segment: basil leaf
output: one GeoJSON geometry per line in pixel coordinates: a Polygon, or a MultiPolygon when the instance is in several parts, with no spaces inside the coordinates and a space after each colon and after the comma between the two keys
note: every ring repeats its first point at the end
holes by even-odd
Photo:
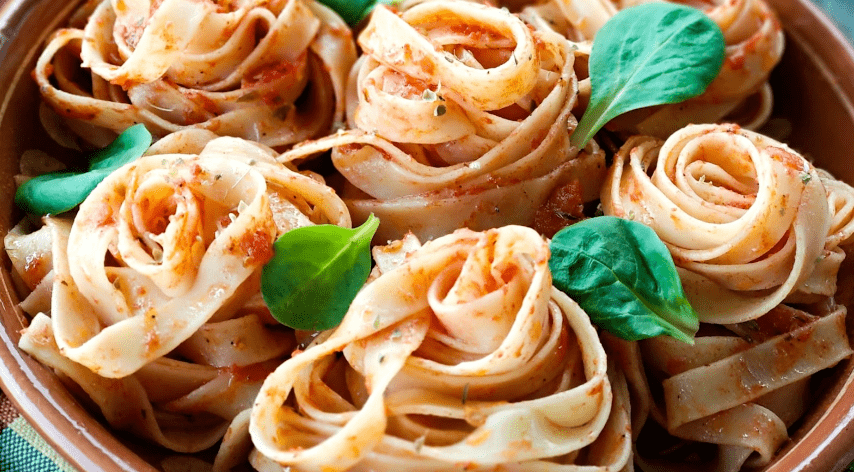
{"type": "Polygon", "coordinates": [[[28,180],[17,189],[14,199],[17,206],[26,212],[38,215],[59,214],[71,210],[81,203],[101,181],[118,168],[142,156],[151,144],[153,138],[143,124],[137,124],[129,128],[119,135],[113,143],[89,156],[89,170],[85,172],[64,171],[45,174],[28,180]]]}
{"type": "Polygon", "coordinates": [[[565,228],[555,235],[550,244],[551,254],[549,265],[552,272],[554,285],[572,298],[587,312],[594,324],[624,339],[633,341],[665,334],[691,344],[699,326],[698,316],[687,300],[670,253],[652,229],[640,223],[609,216],[590,218],[565,228]]]}
{"type": "Polygon", "coordinates": [[[318,1],[332,9],[342,17],[343,20],[351,26],[355,26],[370,14],[377,4],[382,4],[392,6],[397,5],[401,0],[320,0],[318,1]]]}
{"type": "Polygon", "coordinates": [[[323,330],[338,326],[356,295],[368,278],[371,268],[370,242],[379,225],[379,220],[372,213],[367,221],[358,228],[348,229],[333,225],[320,225],[297,228],[282,235],[274,244],[274,257],[262,268],[261,283],[262,297],[276,320],[294,329],[313,330],[323,330]]]}
{"type": "Polygon", "coordinates": [[[680,102],[702,94],[719,73],[725,57],[725,40],[719,26],[700,10],[691,7],[660,2],[653,2],[625,9],[610,19],[595,36],[589,61],[589,71],[592,89],[590,103],[571,138],[572,145],[582,147],[609,121],[619,115],[639,108],[680,102]]]}
{"type": "Polygon", "coordinates": [[[137,124],[128,128],[117,137],[111,144],[104,148],[93,153],[90,157],[90,170],[105,169],[114,170],[142,156],[148,149],[151,145],[152,140],[152,136],[143,124],[137,124]]]}

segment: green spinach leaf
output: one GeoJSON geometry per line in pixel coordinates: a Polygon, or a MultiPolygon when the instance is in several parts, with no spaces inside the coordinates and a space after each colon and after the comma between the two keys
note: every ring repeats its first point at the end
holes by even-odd
{"type": "Polygon", "coordinates": [[[572,144],[582,148],[608,121],[619,115],[639,108],[680,102],[702,94],[719,73],[725,56],[725,41],[719,26],[700,10],[690,7],[660,2],[655,2],[632,7],[621,11],[607,22],[595,36],[589,61],[589,71],[592,89],[590,103],[571,138],[572,144]]]}
{"type": "Polygon", "coordinates": [[[332,9],[342,17],[343,20],[351,26],[355,26],[370,14],[377,4],[382,4],[392,6],[397,5],[401,0],[318,0],[323,4],[332,9]]]}
{"type": "Polygon", "coordinates": [[[137,124],[124,131],[108,146],[93,153],[89,158],[89,170],[85,172],[64,171],[45,174],[28,180],[17,189],[14,199],[17,206],[26,212],[38,215],[59,214],[71,210],[81,203],[102,180],[116,169],[142,156],[151,145],[152,137],[143,124],[137,124]]]}
{"type": "Polygon", "coordinates": [[[652,229],[640,223],[609,216],[588,219],[565,228],[557,233],[550,243],[551,255],[549,263],[555,286],[569,295],[587,312],[594,324],[624,339],[633,341],[665,334],[692,344],[699,325],[698,317],[686,298],[671,255],[664,244],[652,229]]]}
{"type": "Polygon", "coordinates": [[[274,257],[262,268],[261,290],[263,299],[274,317],[281,323],[294,329],[323,330],[337,326],[342,320],[355,296],[368,278],[371,268],[370,242],[379,225],[379,220],[372,214],[364,224],[354,230],[331,225],[320,225],[297,228],[282,235],[274,244],[274,257]]]}

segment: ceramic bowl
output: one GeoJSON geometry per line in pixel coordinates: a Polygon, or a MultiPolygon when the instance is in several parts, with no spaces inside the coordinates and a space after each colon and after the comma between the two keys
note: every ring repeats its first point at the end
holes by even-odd
{"type": "MultiPolygon", "coordinates": [[[[787,36],[786,53],[771,78],[776,100],[774,119],[791,131],[786,141],[844,181],[854,184],[854,167],[851,163],[854,142],[854,51],[840,32],[809,0],[767,0],[779,15],[787,36]]],[[[74,398],[54,374],[17,349],[19,332],[28,322],[20,311],[8,270],[9,262],[5,260],[0,266],[0,383],[7,395],[35,428],[56,450],[81,471],[151,471],[159,469],[163,453],[154,447],[115,433],[74,398]]],[[[29,75],[44,39],[73,11],[76,2],[59,2],[55,0],[0,0],[0,112],[0,235],[4,235],[20,216],[13,207],[14,181],[19,156],[27,149],[44,148],[48,141],[39,123],[37,87],[29,75]]],[[[793,431],[791,440],[766,470],[770,472],[810,471],[821,472],[841,470],[854,459],[854,360],[849,360],[836,367],[826,377],[815,406],[793,431]]]]}

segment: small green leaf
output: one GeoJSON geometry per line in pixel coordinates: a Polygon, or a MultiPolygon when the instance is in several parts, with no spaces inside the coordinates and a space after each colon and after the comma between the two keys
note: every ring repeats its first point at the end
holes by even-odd
{"type": "Polygon", "coordinates": [[[274,257],[262,268],[261,290],[263,298],[274,317],[281,323],[294,329],[323,330],[337,326],[342,320],[355,296],[368,278],[371,268],[370,242],[379,225],[379,220],[372,214],[364,224],[354,230],[331,225],[320,225],[297,228],[282,235],[274,244],[274,257]]]}
{"type": "Polygon", "coordinates": [[[395,6],[403,0],[318,0],[323,4],[332,9],[342,17],[343,20],[351,26],[355,26],[370,14],[377,4],[382,4],[391,6],[395,6]]]}
{"type": "Polygon", "coordinates": [[[670,253],[652,229],[640,223],[609,216],[588,219],[565,228],[556,234],[550,243],[551,255],[549,263],[555,286],[569,295],[587,312],[594,324],[624,339],[633,341],[665,334],[692,344],[699,325],[697,314],[687,300],[670,253]]]}
{"type": "Polygon", "coordinates": [[[89,156],[89,170],[85,172],[62,171],[45,174],[28,180],[17,189],[14,199],[17,206],[26,212],[38,215],[59,214],[71,210],[81,203],[101,181],[118,168],[142,156],[151,145],[152,137],[143,124],[138,124],[129,128],[119,135],[113,143],[89,156]]]}
{"type": "Polygon", "coordinates": [[[143,124],[137,124],[128,128],[117,137],[111,144],[104,148],[93,153],[90,159],[90,170],[103,169],[107,169],[114,170],[142,156],[148,149],[151,146],[152,136],[143,124]]]}
{"type": "Polygon", "coordinates": [[[725,57],[725,40],[719,26],[700,10],[691,7],[661,2],[654,2],[640,5],[623,10],[606,22],[595,36],[589,62],[589,70],[592,89],[590,103],[571,138],[572,145],[582,147],[609,121],[619,115],[639,108],[680,102],[702,94],[719,73],[725,57]]]}

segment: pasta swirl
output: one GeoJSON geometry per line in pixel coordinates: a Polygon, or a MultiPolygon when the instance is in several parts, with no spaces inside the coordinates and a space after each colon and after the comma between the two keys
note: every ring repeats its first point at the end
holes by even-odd
{"type": "MultiPolygon", "coordinates": [[[[854,238],[854,190],[785,145],[752,131],[768,120],[773,99],[767,76],[781,58],[784,41],[779,22],[763,0],[672,0],[704,11],[722,29],[727,47],[723,69],[704,94],[682,103],[644,108],[618,116],[597,137],[616,154],[610,170],[596,140],[579,150],[569,140],[591,97],[591,58],[596,33],[621,9],[654,0],[418,0],[378,3],[358,37],[359,59],[352,30],[319,0],[89,0],[47,42],[32,73],[43,97],[40,117],[50,136],[65,147],[99,148],[133,123],[143,123],[156,138],[146,155],[108,175],[71,217],[47,216],[35,232],[28,217],[3,238],[30,323],[22,332],[19,347],[58,375],[111,425],[178,453],[163,469],[290,471],[509,471],[604,472],[642,470],[734,471],[769,465],[809,406],[811,377],[852,355],[846,321],[852,281],[836,280],[854,238]],[[579,304],[552,285],[548,234],[591,214],[597,198],[603,213],[647,224],[665,242],[702,325],[690,344],[663,335],[630,343],[597,328],[579,304]],[[295,331],[276,322],[261,293],[262,266],[272,257],[274,240],[292,229],[320,223],[351,227],[372,213],[381,219],[372,271],[338,327],[322,332],[295,331]],[[740,124],[692,125],[725,120],[740,124]]],[[[33,149],[23,159],[18,182],[64,165],[33,149]]],[[[594,69],[620,63],[604,56],[594,69]]],[[[599,248],[584,255],[598,264],[599,248]]],[[[637,285],[621,272],[619,283],[637,285]]]]}
{"type": "MultiPolygon", "coordinates": [[[[241,137],[273,146],[284,146],[327,133],[343,116],[343,92],[347,71],[355,59],[355,47],[348,27],[334,12],[312,0],[283,0],[271,2],[241,1],[222,6],[210,1],[168,0],[154,3],[144,0],[103,0],[80,27],[58,30],[39,58],[34,74],[46,104],[64,118],[62,124],[96,145],[106,144],[111,136],[103,129],[119,132],[140,121],[159,137],[187,127],[208,129],[222,135],[241,137]],[[90,69],[91,84],[79,79],[90,69]]],[[[58,138],[64,132],[45,119],[49,131],[58,138]]]]}
{"type": "MultiPolygon", "coordinates": [[[[112,173],[82,204],[69,234],[66,248],[54,251],[55,276],[52,306],[52,315],[57,342],[64,355],[106,377],[122,377],[132,373],[150,361],[165,355],[191,336],[220,309],[247,279],[272,256],[272,242],[279,232],[271,202],[281,189],[298,188],[289,181],[302,181],[302,187],[321,187],[320,183],[270,162],[260,163],[222,155],[222,150],[239,142],[224,137],[225,141],[213,141],[198,157],[180,154],[147,156],[112,173]],[[104,264],[106,254],[120,263],[115,267],[104,264]],[[277,172],[267,171],[273,165],[277,172]]],[[[346,210],[339,204],[328,209],[328,219],[349,226],[346,210]]],[[[264,156],[261,149],[244,142],[244,156],[264,156]]],[[[325,198],[337,200],[328,188],[307,197],[314,201],[325,193],[325,198]]]]}
{"type": "Polygon", "coordinates": [[[583,153],[569,145],[569,134],[577,123],[571,113],[577,91],[570,44],[556,34],[534,30],[505,10],[469,2],[441,0],[417,4],[398,16],[379,6],[358,40],[365,54],[352,71],[348,94],[348,122],[353,129],[316,142],[304,144],[282,155],[282,161],[295,161],[333,147],[332,161],[348,183],[343,194],[357,222],[374,213],[383,221],[377,237],[381,240],[398,239],[409,230],[425,240],[464,227],[483,229],[508,224],[530,224],[534,213],[555,187],[585,175],[584,190],[588,201],[595,198],[598,176],[604,172],[604,155],[594,143],[583,153]]]}
{"type": "Polygon", "coordinates": [[[648,137],[633,137],[619,151],[602,192],[603,209],[606,214],[637,220],[652,227],[668,247],[677,265],[691,303],[703,321],[722,324],[735,323],[759,317],[784,300],[810,275],[823,251],[830,224],[826,193],[816,169],[805,159],[781,143],[733,125],[697,125],[684,128],[664,142],[648,137]]]}
{"type": "MultiPolygon", "coordinates": [[[[560,457],[591,444],[609,419],[612,392],[606,373],[606,361],[595,331],[583,311],[563,293],[551,287],[546,242],[531,229],[510,226],[479,233],[464,229],[430,242],[409,255],[401,265],[380,275],[362,289],[339,327],[321,336],[308,349],[293,356],[268,377],[253,408],[249,428],[256,451],[252,456],[255,467],[268,461],[301,469],[346,470],[449,470],[460,467],[489,468],[502,463],[518,463],[519,470],[559,470],[560,457]],[[294,403],[285,400],[293,393],[294,403]]],[[[617,460],[617,470],[628,460],[629,449],[623,446],[617,460]]]]}
{"type": "Polygon", "coordinates": [[[259,268],[272,253],[272,239],[294,228],[319,223],[351,225],[344,203],[319,179],[291,171],[274,161],[271,149],[234,138],[219,138],[204,130],[186,130],[158,141],[148,155],[114,172],[84,201],[74,221],[48,216],[42,228],[26,236],[20,227],[6,239],[12,247],[33,248],[39,270],[22,273],[34,289],[22,307],[35,317],[20,339],[20,347],[39,361],[59,371],[79,385],[114,428],[128,430],[176,452],[198,452],[217,444],[234,418],[251,406],[264,378],[296,347],[293,332],[273,320],[260,295],[259,268]]]}

